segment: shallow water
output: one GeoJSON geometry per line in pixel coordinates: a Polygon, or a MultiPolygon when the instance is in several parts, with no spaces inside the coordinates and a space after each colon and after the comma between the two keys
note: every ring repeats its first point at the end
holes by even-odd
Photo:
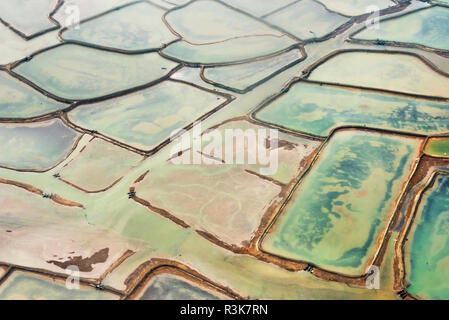
{"type": "Polygon", "coordinates": [[[367,290],[363,288],[356,288],[336,282],[323,281],[306,272],[291,272],[271,264],[264,263],[248,255],[239,255],[223,249],[206,240],[192,230],[177,226],[168,220],[143,208],[139,212],[138,204],[127,208],[128,215],[117,214],[107,217],[127,225],[126,231],[131,235],[140,234],[151,243],[158,243],[158,250],[150,249],[138,253],[126,261],[115,270],[113,274],[107,277],[104,283],[122,288],[124,280],[143,262],[153,257],[169,254],[178,260],[188,264],[193,264],[205,276],[223,285],[231,287],[243,296],[249,295],[253,299],[380,299],[398,299],[391,289],[392,269],[392,247],[388,251],[381,271],[381,290],[367,290]],[[160,243],[161,238],[168,233],[172,236],[165,241],[160,243]],[[151,232],[145,229],[145,225],[152,225],[151,232]],[[204,259],[205,255],[209,259],[204,259]]]}
{"type": "Polygon", "coordinates": [[[314,165],[309,173],[301,182],[274,227],[274,231],[268,235],[263,242],[263,248],[268,251],[289,258],[307,261],[327,269],[348,274],[363,274],[367,267],[367,262],[374,252],[380,231],[385,228],[395,208],[395,202],[401,191],[403,183],[410,172],[414,161],[418,155],[420,140],[369,132],[360,132],[350,130],[337,133],[319,156],[320,160],[314,165]]]}
{"type": "Polygon", "coordinates": [[[65,2],[57,12],[52,16],[63,26],[70,25],[73,21],[66,14],[72,12],[73,7],[78,8],[77,12],[79,12],[81,21],[86,19],[91,18],[104,12],[131,2],[136,0],[94,0],[96,1],[88,0],[70,0],[65,2]]]}
{"type": "Polygon", "coordinates": [[[298,49],[295,49],[271,58],[249,63],[230,66],[210,68],[206,68],[204,72],[205,78],[219,84],[239,90],[245,90],[253,86],[260,81],[266,79],[271,75],[281,69],[304,57],[298,49]]]}
{"type": "Polygon", "coordinates": [[[259,222],[271,204],[279,201],[280,186],[245,171],[237,167],[225,165],[180,165],[169,163],[149,173],[143,182],[136,186],[137,196],[149,202],[155,207],[164,209],[196,230],[203,230],[208,232],[223,241],[240,246],[246,246],[261,223],[259,222]],[[252,195],[258,194],[257,199],[252,195]]]}
{"type": "Polygon", "coordinates": [[[15,271],[2,285],[0,291],[0,300],[79,300],[83,299],[92,300],[114,300],[119,299],[119,297],[110,293],[96,289],[92,287],[82,286],[77,290],[70,290],[66,288],[65,281],[51,279],[25,272],[15,271]]]}
{"type": "Polygon", "coordinates": [[[374,8],[374,6],[380,9],[388,8],[389,6],[393,6],[396,4],[392,1],[388,0],[317,0],[325,5],[329,9],[338,12],[345,15],[354,16],[360,15],[372,12],[374,8]]]}
{"type": "Polygon", "coordinates": [[[439,157],[448,157],[449,155],[449,139],[447,138],[431,138],[427,143],[424,152],[429,155],[439,157]]]}
{"type": "Polygon", "coordinates": [[[0,118],[25,118],[38,116],[58,110],[66,108],[67,105],[48,98],[42,95],[35,90],[4,72],[0,72],[0,118]]]}
{"type": "Polygon", "coordinates": [[[449,25],[449,8],[439,7],[435,7],[422,10],[394,19],[381,22],[378,29],[367,29],[354,36],[355,39],[393,41],[405,43],[411,43],[439,49],[449,50],[449,28],[446,27],[449,25]]]}
{"type": "MultiPolygon", "coordinates": [[[[166,162],[168,146],[127,173],[122,180],[105,192],[97,194],[87,194],[53,177],[68,161],[64,162],[54,169],[41,174],[23,173],[0,168],[1,177],[30,183],[49,193],[57,193],[66,198],[83,203],[86,209],[80,210],[80,218],[87,223],[67,237],[67,231],[73,225],[67,221],[58,220],[58,214],[45,218],[44,222],[47,226],[27,233],[49,236],[49,244],[57,243],[76,236],[81,254],[85,257],[92,254],[89,250],[104,248],[104,244],[116,244],[118,238],[138,239],[140,246],[133,255],[108,274],[103,283],[125,291],[128,276],[141,264],[153,258],[163,257],[184,263],[216,282],[229,287],[245,296],[256,298],[301,299],[320,298],[324,299],[349,298],[363,299],[368,298],[397,298],[391,287],[391,282],[382,283],[380,291],[355,288],[339,283],[320,280],[306,272],[291,272],[247,255],[236,254],[212,243],[199,235],[191,228],[187,229],[180,226],[128,198],[129,188],[138,177],[147,170],[157,171],[159,162],[166,162]],[[95,226],[114,233],[114,237],[106,238],[103,234],[87,231],[89,226],[95,226]],[[49,225],[54,226],[50,231],[59,230],[59,233],[49,233],[49,225]],[[84,244],[80,238],[88,238],[84,244]]],[[[309,60],[290,68],[244,95],[234,94],[238,99],[204,121],[204,127],[214,125],[232,117],[245,115],[270,95],[278,93],[284,85],[314,61],[331,50],[354,46],[343,42],[354,30],[320,44],[307,46],[309,60]]],[[[206,61],[222,62],[228,59],[232,62],[264,53],[270,54],[283,49],[284,44],[266,46],[256,41],[227,41],[221,45],[191,46],[192,50],[203,50],[200,58],[206,61]],[[217,49],[209,50],[211,46],[217,49]]],[[[28,42],[11,38],[7,45],[0,45],[2,53],[0,58],[5,64],[26,56],[33,51],[47,46],[57,39],[53,32],[28,42]]],[[[27,261],[22,253],[30,251],[30,243],[34,246],[33,253],[40,253],[42,248],[35,245],[36,239],[11,237],[13,244],[23,239],[27,241],[19,256],[13,245],[10,258],[24,265],[39,266],[48,271],[62,271],[54,265],[41,264],[33,258],[27,261]]],[[[82,4],[81,13],[83,18],[104,11],[101,6],[106,9],[125,1],[112,0],[82,1],[73,1],[82,4]]],[[[193,83],[212,88],[198,79],[200,68],[189,68],[188,72],[179,72],[177,76],[193,83]]],[[[295,162],[290,158],[282,160],[285,168],[279,178],[286,182],[294,173],[295,162]]],[[[392,250],[382,265],[382,277],[391,278],[392,250]]],[[[445,68],[444,58],[433,59],[431,53],[425,51],[423,55],[445,68]]],[[[75,157],[88,142],[86,134],[70,159],[75,157]]],[[[91,277],[98,277],[104,270],[103,266],[97,264],[91,277]]],[[[55,252],[62,256],[68,254],[50,246],[49,254],[55,252]]],[[[37,222],[42,221],[46,211],[35,213],[37,222]]],[[[259,201],[258,195],[250,194],[247,199],[259,201]]],[[[15,217],[20,217],[34,212],[25,210],[15,217]]],[[[180,4],[186,0],[171,0],[180,4]]],[[[39,200],[52,202],[36,195],[39,200]]],[[[121,247],[135,250],[131,245],[121,247]]],[[[197,55],[190,61],[199,61],[197,55]]],[[[0,25],[0,38],[4,28],[0,25]]],[[[295,42],[289,39],[288,47],[295,42]]],[[[13,197],[20,192],[12,191],[13,197]]],[[[86,71],[83,66],[79,66],[80,70],[86,71]]],[[[115,249],[118,255],[123,252],[115,249]]],[[[285,157],[289,157],[290,153],[285,153],[285,157]]],[[[61,9],[62,18],[65,10],[61,9]]],[[[30,206],[35,206],[32,200],[30,206]]],[[[3,236],[9,233],[1,232],[3,236]]]]}
{"type": "Polygon", "coordinates": [[[0,165],[17,169],[34,170],[45,170],[62,160],[72,148],[78,136],[78,133],[67,127],[58,119],[41,122],[25,124],[0,124],[0,144],[2,148],[0,155],[0,165]]]}
{"type": "Polygon", "coordinates": [[[191,63],[212,64],[217,64],[234,63],[239,61],[252,59],[281,52],[295,44],[293,40],[286,36],[276,37],[278,36],[255,36],[246,38],[239,38],[213,44],[205,45],[192,45],[184,41],[177,42],[170,45],[162,51],[165,55],[191,63]]]}
{"type": "Polygon", "coordinates": [[[407,281],[411,284],[408,288],[409,293],[428,299],[449,299],[449,287],[448,283],[449,277],[449,200],[449,177],[446,175],[437,175],[433,188],[425,192],[419,208],[415,225],[409,237],[412,241],[408,246],[407,255],[407,281]]]}
{"type": "Polygon", "coordinates": [[[116,182],[127,173],[144,158],[139,155],[100,139],[93,139],[78,156],[67,164],[59,173],[60,177],[64,180],[81,188],[88,191],[96,191],[104,189],[116,182]]]}
{"type": "Polygon", "coordinates": [[[432,96],[449,97],[449,78],[433,70],[427,65],[419,59],[413,56],[404,54],[393,54],[373,52],[349,52],[336,55],[313,70],[309,78],[315,80],[366,87],[423,95],[432,96]]]}
{"type": "Polygon", "coordinates": [[[273,12],[296,1],[297,0],[278,0],[274,1],[270,0],[259,0],[256,2],[253,0],[224,0],[224,2],[234,7],[249,13],[255,16],[260,17],[264,16],[273,12]]]}
{"type": "Polygon", "coordinates": [[[108,52],[71,44],[66,44],[35,56],[29,61],[21,64],[14,68],[14,72],[18,73],[40,87],[60,98],[75,100],[91,99],[108,95],[115,92],[129,89],[146,84],[159,79],[167,74],[172,69],[178,65],[161,57],[156,53],[151,53],[139,55],[128,55],[108,52]]]}
{"type": "Polygon", "coordinates": [[[144,292],[140,294],[139,300],[220,300],[224,298],[214,294],[200,287],[192,282],[177,276],[166,274],[162,274],[154,277],[144,289],[144,292]]]}
{"type": "Polygon", "coordinates": [[[0,1],[0,7],[1,17],[2,19],[27,36],[31,36],[42,31],[57,27],[47,17],[49,13],[54,9],[57,3],[57,0],[35,0],[31,1],[25,0],[15,0],[13,1],[0,1]]]}
{"type": "Polygon", "coordinates": [[[375,93],[363,90],[329,86],[303,82],[299,82],[292,86],[288,92],[256,113],[255,117],[259,120],[284,127],[293,130],[321,136],[328,136],[335,128],[352,125],[411,132],[423,134],[435,134],[449,131],[449,102],[436,102],[410,98],[388,94],[375,93]]]}
{"type": "Polygon", "coordinates": [[[449,5],[449,0],[433,0],[430,2],[437,4],[449,5]]]}
{"type": "Polygon", "coordinates": [[[201,44],[214,43],[236,38],[260,35],[272,35],[279,36],[283,34],[252,18],[240,13],[214,1],[204,0],[198,0],[181,9],[173,11],[166,15],[166,19],[173,29],[181,35],[185,40],[194,44],[201,44]]]}
{"type": "Polygon", "coordinates": [[[322,37],[330,33],[345,23],[349,19],[338,14],[326,10],[324,6],[312,0],[302,0],[284,9],[267,16],[265,19],[269,22],[278,26],[289,32],[302,40],[305,40],[322,37]]]}
{"type": "MultiPolygon", "coordinates": [[[[66,265],[75,265],[79,267],[81,277],[95,278],[103,274],[110,265],[122,255],[125,250],[134,248],[129,240],[102,228],[89,224],[85,219],[83,208],[65,206],[42,196],[19,187],[1,183],[0,188],[0,243],[5,244],[0,252],[0,261],[7,263],[46,270],[59,273],[71,273],[66,269],[66,265]],[[106,254],[97,259],[91,258],[98,252],[106,250],[106,254]],[[78,262],[71,259],[78,256],[78,262]]],[[[43,189],[44,194],[49,189],[43,189]]]]}
{"type": "Polygon", "coordinates": [[[186,84],[170,81],[166,81],[156,86],[111,100],[89,105],[81,106],[69,113],[70,120],[84,128],[97,131],[107,136],[140,149],[150,150],[171,136],[176,131],[195,121],[197,118],[225,102],[225,98],[201,90],[186,84]]]}
{"type": "Polygon", "coordinates": [[[62,38],[66,40],[74,40],[96,45],[130,51],[155,49],[161,47],[165,44],[177,39],[170,31],[162,21],[162,17],[165,11],[149,3],[139,3],[134,5],[128,6],[101,17],[83,23],[77,28],[70,28],[62,34],[62,38]]]}
{"type": "MultiPolygon", "coordinates": [[[[228,130],[241,130],[242,134],[249,133],[244,138],[244,154],[247,159],[249,154],[253,154],[257,151],[248,151],[253,149],[249,148],[249,142],[252,132],[257,140],[262,139],[259,132],[268,139],[270,145],[269,148],[266,140],[262,144],[266,149],[265,155],[269,155],[272,152],[276,152],[277,162],[271,164],[274,172],[264,172],[263,175],[272,178],[285,184],[289,183],[305,171],[307,164],[315,154],[317,150],[321,145],[322,141],[308,139],[304,137],[298,137],[278,131],[276,138],[270,136],[269,128],[240,120],[241,121],[231,121],[219,126],[214,132],[219,133],[221,137],[225,137],[228,130]],[[277,144],[276,149],[273,143],[277,144]]],[[[206,151],[207,146],[214,141],[212,133],[208,140],[202,144],[203,154],[227,161],[225,146],[221,145],[217,150],[206,151]],[[214,153],[218,151],[219,155],[214,153]]],[[[270,164],[262,164],[258,155],[258,161],[254,164],[245,163],[236,165],[240,168],[254,172],[259,173],[264,169],[269,169],[270,164]]],[[[233,152],[233,157],[230,157],[233,163],[237,163],[237,157],[240,153],[237,148],[237,139],[234,139],[233,152]]]]}
{"type": "Polygon", "coordinates": [[[57,31],[52,31],[40,36],[27,41],[24,40],[19,36],[7,27],[0,23],[0,64],[4,65],[15,61],[19,60],[28,56],[34,52],[43,48],[58,44],[59,42],[57,38],[57,31]]]}

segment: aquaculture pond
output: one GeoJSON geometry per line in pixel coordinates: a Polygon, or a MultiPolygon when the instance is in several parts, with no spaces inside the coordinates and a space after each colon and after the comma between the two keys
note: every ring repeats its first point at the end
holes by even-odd
{"type": "Polygon", "coordinates": [[[166,16],[166,20],[174,30],[183,40],[171,44],[162,51],[163,55],[179,60],[191,63],[214,64],[224,64],[242,61],[281,52],[294,44],[294,40],[286,36],[281,32],[264,24],[257,20],[217,2],[206,0],[200,0],[189,4],[185,7],[171,11],[166,16]]]}
{"type": "MultiPolygon", "coordinates": [[[[413,221],[407,247],[415,243],[420,216],[413,220],[411,206],[434,173],[449,169],[447,155],[449,79],[449,61],[444,51],[446,1],[332,0],[33,0],[0,0],[0,142],[3,148],[0,157],[0,299],[236,299],[404,299],[398,274],[399,246],[405,222],[413,221]],[[410,22],[394,45],[383,39],[357,41],[370,12],[381,9],[380,24],[396,35],[392,24],[410,22]],[[367,290],[364,274],[373,263],[380,268],[380,290],[367,290]],[[67,290],[65,279],[71,266],[79,267],[81,282],[80,290],[67,290]],[[185,143],[170,139],[184,127],[188,133],[185,143]],[[232,149],[225,138],[230,131],[234,136],[232,149]],[[413,17],[427,13],[427,19],[413,17]],[[416,44],[407,43],[416,37],[416,44]]],[[[435,262],[437,273],[404,261],[411,294],[419,298],[443,297],[446,260],[445,235],[431,236],[423,260],[435,262]]],[[[436,184],[423,195],[430,198],[436,184]]],[[[407,261],[410,249],[403,254],[407,261]]]]}
{"type": "Polygon", "coordinates": [[[410,293],[419,297],[430,299],[449,299],[449,206],[449,177],[446,173],[437,175],[434,179],[433,186],[425,192],[417,212],[416,222],[409,237],[410,241],[407,245],[406,268],[407,280],[410,284],[408,290],[410,293]]]}
{"type": "Polygon", "coordinates": [[[199,286],[191,281],[181,277],[169,274],[159,274],[150,280],[148,284],[139,295],[139,300],[222,300],[226,298],[222,295],[211,291],[199,286]]]}
{"type": "Polygon", "coordinates": [[[0,243],[5,244],[0,252],[0,262],[11,264],[65,274],[71,273],[67,266],[77,266],[81,277],[94,278],[101,276],[126,250],[135,248],[130,241],[112,232],[96,225],[90,224],[86,221],[82,205],[54,194],[46,194],[47,190],[43,190],[20,181],[6,180],[2,178],[0,182],[0,243]]]}
{"type": "Polygon", "coordinates": [[[57,97],[70,100],[78,100],[91,99],[106,96],[118,91],[124,91],[150,83],[163,77],[172,69],[178,65],[161,57],[156,53],[150,53],[139,55],[131,55],[108,52],[71,44],[66,44],[41,53],[35,56],[29,61],[23,63],[14,68],[15,72],[57,97]]]}
{"type": "Polygon", "coordinates": [[[62,160],[73,148],[79,134],[66,126],[58,119],[41,122],[30,123],[4,124],[0,124],[0,143],[2,146],[2,151],[0,154],[0,166],[23,170],[32,170],[43,171],[53,166],[62,160]]]}
{"type": "Polygon", "coordinates": [[[12,30],[6,26],[0,23],[0,53],[1,51],[0,60],[0,65],[5,65],[14,61],[20,60],[36,51],[46,47],[58,44],[59,42],[56,36],[57,32],[56,30],[31,39],[26,41],[22,39],[12,30]]]}
{"type": "Polygon", "coordinates": [[[286,185],[305,171],[320,142],[281,133],[275,137],[271,137],[268,129],[243,121],[230,121],[211,131],[206,132],[202,137],[205,142],[200,151],[185,150],[178,156],[177,149],[173,150],[174,156],[154,169],[134,185],[137,198],[145,200],[139,202],[175,221],[182,225],[186,224],[197,230],[207,232],[222,241],[240,246],[248,246],[266,214],[270,214],[273,206],[279,203],[286,189],[286,185]],[[226,154],[225,143],[211,150],[210,145],[211,138],[222,137],[231,130],[241,130],[241,132],[259,132],[256,138],[258,144],[264,148],[259,154],[265,152],[267,159],[258,156],[259,162],[247,163],[238,154],[252,154],[248,151],[254,144],[247,138],[242,141],[243,151],[237,145],[237,138],[233,143],[234,152],[226,154]],[[269,162],[274,159],[279,162],[269,162]],[[259,197],[254,197],[255,192],[259,197]]]}
{"type": "Polygon", "coordinates": [[[337,54],[312,71],[309,79],[350,85],[402,92],[406,93],[449,98],[449,78],[446,76],[434,70],[427,64],[417,57],[409,54],[390,54],[378,52],[347,52],[337,54]]]}
{"type": "Polygon", "coordinates": [[[103,191],[116,183],[127,173],[134,167],[138,165],[144,158],[140,155],[119,147],[115,145],[100,139],[93,139],[81,152],[78,156],[65,165],[59,173],[59,178],[73,186],[89,192],[94,192],[103,191]]]}
{"type": "Polygon", "coordinates": [[[293,46],[296,42],[287,36],[281,36],[266,35],[262,36],[255,36],[231,39],[226,41],[202,45],[194,45],[184,41],[174,42],[161,51],[163,54],[172,58],[190,63],[212,64],[216,64],[220,65],[225,64],[249,61],[256,58],[272,55],[283,51],[293,46]]]}
{"type": "Polygon", "coordinates": [[[70,1],[65,1],[61,7],[53,16],[54,19],[58,21],[61,25],[66,26],[67,14],[73,12],[74,8],[78,9],[79,17],[81,21],[92,18],[96,16],[104,13],[108,11],[113,11],[119,7],[135,1],[136,0],[97,0],[93,1],[89,0],[72,0],[70,1]]]}
{"type": "Polygon", "coordinates": [[[446,27],[449,25],[449,8],[441,7],[434,7],[424,10],[420,10],[404,16],[387,20],[380,23],[379,28],[373,28],[365,29],[354,36],[355,39],[392,41],[406,43],[416,44],[439,49],[449,50],[449,28],[446,27]],[[407,29],[406,33],[403,31],[407,29]]]}
{"type": "Polygon", "coordinates": [[[262,244],[266,251],[289,258],[310,262],[326,269],[352,275],[363,274],[375,253],[395,209],[397,202],[418,155],[421,139],[390,136],[379,133],[349,130],[336,133],[319,156],[319,160],[298,186],[289,202],[282,212],[270,233],[266,236],[262,244]]]}
{"type": "Polygon", "coordinates": [[[86,43],[116,49],[131,51],[157,49],[170,42],[178,39],[167,27],[162,21],[162,17],[166,11],[150,3],[144,2],[124,7],[111,13],[85,22],[80,26],[74,26],[62,33],[62,37],[66,40],[78,41],[86,43]]]}
{"type": "Polygon", "coordinates": [[[66,280],[56,280],[52,278],[25,272],[16,271],[7,278],[0,290],[0,300],[84,300],[118,300],[120,297],[111,293],[94,289],[96,288],[81,285],[79,289],[70,290],[66,285],[66,280]]]}
{"type": "MultiPolygon", "coordinates": [[[[212,163],[219,164],[221,160],[228,165],[234,164],[248,172],[271,178],[282,184],[287,184],[303,173],[306,169],[308,164],[316,153],[323,141],[310,139],[300,136],[296,136],[282,132],[277,132],[277,137],[271,137],[269,128],[242,120],[228,121],[213,130],[208,131],[203,134],[202,155],[210,158],[203,158],[203,163],[207,160],[215,159],[212,163]],[[217,148],[210,148],[210,144],[217,135],[223,137],[230,132],[236,132],[239,130],[246,135],[242,143],[242,139],[234,138],[233,143],[233,153],[231,158],[226,151],[226,145],[222,144],[221,146],[217,144],[217,148]],[[253,163],[244,160],[241,154],[248,155],[256,152],[261,152],[253,163]],[[254,137],[260,145],[256,149],[254,143],[251,142],[251,133],[255,133],[254,137]],[[239,151],[239,142],[243,144],[244,152],[239,151]],[[278,159],[270,163],[270,160],[278,159]]],[[[192,154],[188,154],[188,158],[192,158],[192,154]]]]}
{"type": "Polygon", "coordinates": [[[435,134],[449,131],[449,102],[437,102],[423,99],[409,98],[403,96],[372,92],[360,89],[351,89],[342,87],[310,83],[302,81],[296,83],[284,94],[255,113],[255,118],[259,120],[293,130],[321,136],[327,136],[336,128],[346,126],[371,127],[399,131],[412,132],[422,134],[435,134]]]}
{"type": "Polygon", "coordinates": [[[240,92],[248,90],[261,82],[269,79],[269,77],[303,59],[303,56],[299,49],[295,49],[285,53],[269,58],[258,61],[230,66],[207,68],[205,69],[203,74],[205,79],[229,89],[240,92]]]}
{"type": "Polygon", "coordinates": [[[35,90],[12,77],[5,72],[0,72],[0,118],[7,118],[11,119],[16,118],[23,118],[34,117],[42,115],[66,108],[67,105],[48,98],[40,94],[35,90]]]}
{"type": "Polygon", "coordinates": [[[170,163],[150,172],[136,187],[137,197],[146,201],[154,208],[162,209],[165,215],[183,225],[190,225],[193,229],[204,231],[222,241],[240,246],[247,246],[258,227],[262,218],[269,207],[280,200],[279,195],[282,190],[280,186],[272,182],[262,179],[256,175],[237,167],[222,165],[181,165],[170,163]],[[254,193],[258,194],[257,198],[253,197],[254,193]]]}
{"type": "Polygon", "coordinates": [[[437,157],[449,157],[449,138],[433,138],[429,139],[425,147],[424,152],[429,155],[437,157]]]}
{"type": "Polygon", "coordinates": [[[265,19],[269,22],[287,30],[295,36],[303,40],[306,40],[316,38],[320,38],[330,33],[346,22],[348,18],[327,10],[322,4],[312,0],[301,0],[281,10],[275,12],[267,16],[265,19]]]}
{"type": "Polygon", "coordinates": [[[203,0],[198,0],[181,9],[172,11],[167,14],[166,19],[173,29],[187,41],[192,44],[204,44],[221,42],[235,38],[263,35],[267,35],[280,36],[282,33],[262,23],[257,20],[235,11],[215,1],[203,0]]]}
{"type": "Polygon", "coordinates": [[[371,13],[375,7],[379,9],[384,9],[395,5],[394,1],[388,0],[317,0],[324,5],[330,10],[338,12],[342,14],[352,16],[356,16],[371,13]]]}
{"type": "Polygon", "coordinates": [[[263,17],[277,10],[295,2],[297,0],[279,0],[275,1],[269,0],[258,0],[256,4],[253,0],[224,0],[225,3],[238,9],[242,10],[251,14],[258,17],[263,17]]]}
{"type": "Polygon", "coordinates": [[[48,18],[48,14],[55,8],[58,1],[56,0],[36,0],[32,1],[22,0],[15,0],[13,1],[1,1],[0,6],[1,18],[10,25],[17,31],[28,37],[34,36],[43,31],[57,27],[48,18]],[[20,15],[16,13],[20,11],[20,15]]]}
{"type": "Polygon", "coordinates": [[[81,106],[69,113],[69,119],[77,125],[90,130],[95,130],[109,137],[130,145],[138,149],[150,150],[154,148],[173,134],[219,106],[227,100],[223,97],[186,84],[172,81],[166,81],[148,89],[129,94],[112,100],[81,106]]]}

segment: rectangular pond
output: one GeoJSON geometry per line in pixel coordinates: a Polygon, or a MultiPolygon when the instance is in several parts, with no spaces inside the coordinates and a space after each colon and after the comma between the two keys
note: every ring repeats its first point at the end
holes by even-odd
{"type": "Polygon", "coordinates": [[[424,195],[421,201],[410,236],[408,237],[411,241],[407,245],[405,261],[406,261],[407,280],[410,284],[408,291],[417,297],[431,299],[449,299],[449,191],[449,176],[446,174],[437,174],[434,179],[433,184],[424,195]]]}
{"type": "Polygon", "coordinates": [[[265,238],[262,244],[265,251],[288,258],[309,262],[326,269],[352,275],[359,275],[364,273],[382,239],[382,235],[395,209],[397,201],[412,170],[414,161],[418,156],[422,139],[383,135],[379,133],[347,130],[336,133],[319,156],[318,160],[299,185],[271,231],[265,238]]]}
{"type": "Polygon", "coordinates": [[[289,91],[267,105],[258,110],[254,115],[257,120],[294,130],[320,136],[328,136],[334,129],[345,126],[362,126],[387,130],[411,132],[419,134],[433,134],[447,132],[449,128],[449,103],[433,101],[383,93],[378,93],[360,89],[352,89],[341,87],[300,81],[290,87],[289,91]]]}

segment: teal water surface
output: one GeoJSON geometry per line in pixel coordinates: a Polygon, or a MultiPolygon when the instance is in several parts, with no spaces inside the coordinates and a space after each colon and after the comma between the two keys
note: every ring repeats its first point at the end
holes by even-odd
{"type": "Polygon", "coordinates": [[[263,241],[263,246],[267,251],[293,259],[311,262],[327,269],[348,274],[362,274],[365,270],[367,261],[373,253],[380,230],[386,227],[388,220],[395,208],[395,201],[400,193],[417,155],[421,140],[396,136],[389,136],[371,132],[360,132],[348,130],[335,134],[320,156],[319,160],[300,184],[275,225],[275,230],[263,241]]]}
{"type": "Polygon", "coordinates": [[[408,281],[411,285],[408,289],[410,293],[428,299],[449,299],[449,175],[437,175],[433,188],[427,192],[423,198],[418,218],[415,222],[417,224],[411,238],[412,239],[409,252],[409,259],[408,281]]]}
{"type": "Polygon", "coordinates": [[[449,131],[449,102],[436,102],[388,94],[375,93],[364,90],[343,88],[300,82],[292,87],[287,93],[256,113],[256,118],[262,121],[284,127],[293,130],[321,136],[328,136],[332,130],[338,127],[352,125],[412,132],[423,134],[432,134],[445,132],[449,131]]]}
{"type": "Polygon", "coordinates": [[[140,300],[220,300],[220,298],[197,286],[195,286],[191,283],[174,276],[168,275],[158,275],[153,279],[140,298],[140,300]]]}
{"type": "Polygon", "coordinates": [[[0,165],[17,169],[30,170],[43,170],[47,169],[63,159],[73,147],[78,136],[78,133],[64,125],[61,120],[57,119],[47,121],[27,124],[0,124],[0,143],[2,152],[0,152],[0,165]]]}
{"type": "Polygon", "coordinates": [[[376,40],[393,41],[417,44],[440,49],[449,50],[449,8],[439,7],[433,7],[428,9],[418,11],[402,17],[381,22],[379,28],[366,29],[354,37],[355,39],[376,40]]]}

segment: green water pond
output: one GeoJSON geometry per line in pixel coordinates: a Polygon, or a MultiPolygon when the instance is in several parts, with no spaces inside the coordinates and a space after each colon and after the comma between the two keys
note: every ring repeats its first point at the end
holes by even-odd
{"type": "Polygon", "coordinates": [[[184,41],[175,42],[162,50],[163,54],[175,59],[181,60],[189,63],[212,64],[218,64],[233,63],[243,61],[274,54],[279,53],[295,44],[293,40],[286,36],[276,36],[269,35],[265,36],[254,36],[243,38],[238,38],[216,43],[204,45],[193,45],[184,41]]]}
{"type": "Polygon", "coordinates": [[[2,148],[0,155],[0,165],[17,169],[34,170],[45,170],[62,160],[71,150],[78,136],[78,133],[67,127],[58,119],[48,121],[26,124],[0,124],[0,144],[2,148]]]}
{"type": "Polygon", "coordinates": [[[428,299],[449,299],[449,176],[445,175],[437,175],[433,187],[424,194],[415,223],[416,224],[409,238],[411,242],[407,251],[407,280],[410,284],[408,290],[411,294],[428,299]]]}
{"type": "Polygon", "coordinates": [[[327,10],[323,5],[312,0],[302,0],[291,5],[266,17],[267,21],[280,27],[304,41],[305,40],[322,37],[330,33],[346,22],[348,18],[327,10]]]}
{"type": "Polygon", "coordinates": [[[85,22],[74,28],[70,28],[62,34],[62,38],[66,40],[73,40],[106,47],[130,51],[154,49],[174,40],[178,38],[166,27],[161,18],[166,11],[149,3],[138,3],[134,5],[128,6],[101,17],[85,22]]]}
{"type": "Polygon", "coordinates": [[[170,137],[173,132],[184,127],[224,102],[224,98],[182,83],[166,81],[159,85],[115,99],[89,105],[81,106],[69,113],[69,119],[76,124],[87,129],[95,130],[119,141],[140,149],[152,149],[164,140],[170,137]]]}
{"type": "Polygon", "coordinates": [[[249,89],[259,82],[268,78],[279,70],[288,66],[296,61],[298,61],[303,57],[299,49],[295,49],[274,57],[244,64],[240,64],[231,66],[209,68],[205,68],[204,75],[205,78],[219,84],[235,89],[243,91],[249,89]]]}
{"type": "Polygon", "coordinates": [[[224,0],[224,2],[236,8],[249,13],[255,16],[260,17],[264,16],[271,13],[276,10],[295,2],[295,0],[275,0],[277,1],[269,0],[256,0],[258,1],[250,0],[224,0]]]}
{"type": "Polygon", "coordinates": [[[429,155],[433,156],[442,157],[448,157],[449,155],[449,139],[447,138],[431,138],[426,145],[424,152],[429,155]]]}
{"type": "Polygon", "coordinates": [[[102,97],[117,92],[144,85],[159,79],[167,74],[172,69],[178,65],[161,57],[156,53],[150,53],[138,55],[130,55],[108,52],[71,44],[66,44],[41,53],[33,57],[30,61],[23,63],[16,67],[14,71],[57,97],[72,100],[81,100],[102,97]]]}
{"type": "Polygon", "coordinates": [[[255,19],[227,7],[215,1],[204,0],[200,0],[192,3],[181,9],[172,11],[167,14],[166,19],[173,29],[183,37],[187,41],[194,44],[216,43],[234,38],[262,35],[272,35],[279,36],[283,34],[255,19]]]}
{"type": "Polygon", "coordinates": [[[392,130],[412,132],[422,134],[435,134],[449,131],[449,103],[409,98],[397,95],[377,93],[359,89],[350,89],[304,82],[298,82],[285,94],[257,112],[255,116],[258,120],[293,130],[321,136],[328,136],[333,129],[344,126],[362,126],[392,130]]]}
{"type": "Polygon", "coordinates": [[[354,39],[391,41],[416,44],[439,49],[449,50],[449,27],[449,8],[439,7],[434,7],[424,10],[420,10],[402,17],[381,22],[378,29],[374,28],[366,29],[354,36],[354,39]]]}
{"type": "Polygon", "coordinates": [[[0,118],[25,118],[38,116],[65,108],[67,105],[48,98],[46,96],[42,95],[27,85],[15,79],[4,72],[0,72],[0,118]]]}
{"type": "Polygon", "coordinates": [[[63,281],[56,281],[43,277],[22,272],[14,272],[2,285],[0,292],[0,300],[117,300],[119,297],[110,293],[92,288],[83,286],[78,289],[69,290],[63,281]]]}
{"type": "Polygon", "coordinates": [[[347,130],[334,135],[307,176],[301,182],[274,227],[274,231],[268,234],[262,243],[265,250],[285,257],[309,262],[330,270],[352,275],[364,273],[369,259],[374,253],[377,241],[381,237],[380,233],[386,226],[395,208],[395,200],[400,194],[404,183],[412,168],[413,163],[417,156],[421,140],[410,138],[383,135],[379,133],[347,130]]]}
{"type": "Polygon", "coordinates": [[[31,36],[37,33],[56,27],[48,18],[48,14],[54,9],[58,1],[56,0],[35,0],[31,1],[25,0],[15,0],[13,1],[0,1],[0,7],[1,17],[2,19],[27,36],[31,36]]]}
{"type": "Polygon", "coordinates": [[[188,281],[176,276],[163,274],[161,275],[157,275],[144,290],[140,297],[140,300],[220,300],[223,299],[188,281]]]}

